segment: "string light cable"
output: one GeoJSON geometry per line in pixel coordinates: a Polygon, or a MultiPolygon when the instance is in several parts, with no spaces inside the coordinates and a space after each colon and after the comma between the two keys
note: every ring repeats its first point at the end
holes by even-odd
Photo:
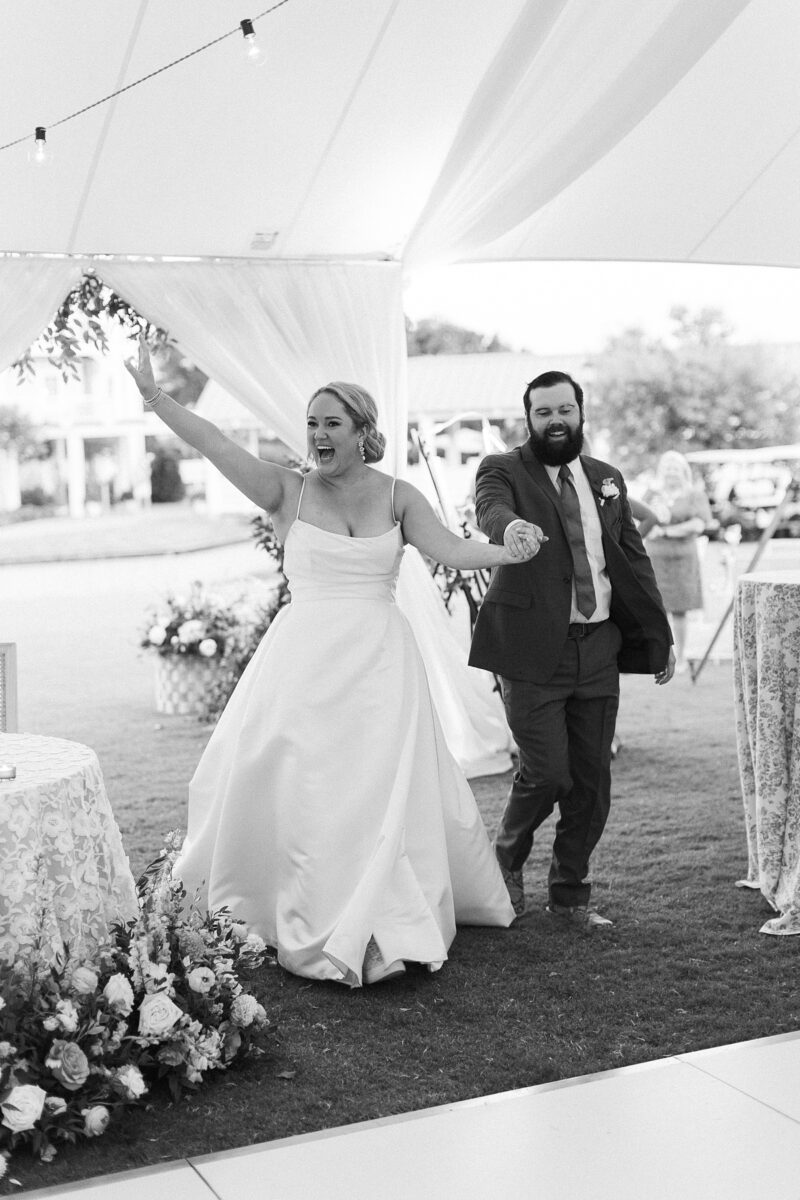
{"type": "MultiPolygon", "coordinates": [[[[35,135],[36,146],[41,148],[46,142],[46,133],[106,103],[220,43],[238,33],[242,35],[246,43],[245,58],[255,65],[260,65],[265,59],[263,52],[256,43],[254,26],[256,22],[270,15],[290,1],[288,0],[276,0],[276,2],[253,18],[242,19],[235,29],[229,30],[216,38],[80,109],[46,126],[36,126],[35,135]]],[[[27,143],[32,135],[28,134],[0,146],[0,152],[27,143]]]]}

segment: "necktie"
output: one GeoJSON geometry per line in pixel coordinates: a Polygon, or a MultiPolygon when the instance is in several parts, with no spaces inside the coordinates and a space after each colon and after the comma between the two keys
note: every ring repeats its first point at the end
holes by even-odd
{"type": "Polygon", "coordinates": [[[571,473],[567,464],[562,464],[558,474],[561,485],[561,502],[567,528],[568,536],[573,562],[577,608],[588,620],[596,609],[597,602],[585,544],[579,499],[571,473]]]}

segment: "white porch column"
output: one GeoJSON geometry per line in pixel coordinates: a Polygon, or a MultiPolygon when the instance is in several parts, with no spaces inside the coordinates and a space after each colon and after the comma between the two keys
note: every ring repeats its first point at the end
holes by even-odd
{"type": "Polygon", "coordinates": [[[68,502],[70,516],[78,518],[85,516],[86,482],[86,468],[84,440],[81,434],[71,430],[66,437],[68,502]]]}

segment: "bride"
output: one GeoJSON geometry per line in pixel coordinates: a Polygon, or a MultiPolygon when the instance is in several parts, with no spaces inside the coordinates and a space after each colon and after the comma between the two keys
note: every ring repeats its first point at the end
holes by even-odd
{"type": "Polygon", "coordinates": [[[522,562],[539,552],[541,533],[534,525],[522,529],[516,551],[460,538],[447,531],[417,488],[374,469],[385,448],[373,399],[358,385],[332,382],[313,394],[307,410],[307,448],[314,467],[307,475],[257,459],[209,422],[180,406],[155,384],[145,339],[140,338],[138,363],[125,363],[147,406],[269,515],[281,543],[292,602],[278,614],[250,662],[216,726],[189,785],[188,834],[176,869],[190,894],[197,888],[210,911],[225,906],[277,951],[278,961],[296,975],[359,986],[400,975],[411,961],[435,970],[445,961],[458,923],[509,926],[515,915],[469,785],[448,750],[429,693],[424,665],[409,625],[393,599],[405,542],[441,563],[467,569],[522,562]]]}

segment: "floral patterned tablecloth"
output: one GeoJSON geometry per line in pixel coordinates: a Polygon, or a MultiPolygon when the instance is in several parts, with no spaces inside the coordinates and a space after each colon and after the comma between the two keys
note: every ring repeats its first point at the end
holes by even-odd
{"type": "Polygon", "coordinates": [[[23,734],[0,734],[0,763],[16,766],[15,780],[0,780],[0,964],[37,958],[46,965],[55,962],[68,946],[70,956],[91,961],[99,946],[108,941],[109,923],[134,916],[137,911],[135,886],[119,830],[110,806],[97,757],[89,747],[62,739],[23,734]]]}
{"type": "Polygon", "coordinates": [[[738,754],[748,848],[748,875],[741,885],[757,887],[780,916],[767,922],[760,931],[773,934],[800,934],[800,646],[800,570],[753,573],[739,577],[734,604],[734,683],[738,754]]]}

